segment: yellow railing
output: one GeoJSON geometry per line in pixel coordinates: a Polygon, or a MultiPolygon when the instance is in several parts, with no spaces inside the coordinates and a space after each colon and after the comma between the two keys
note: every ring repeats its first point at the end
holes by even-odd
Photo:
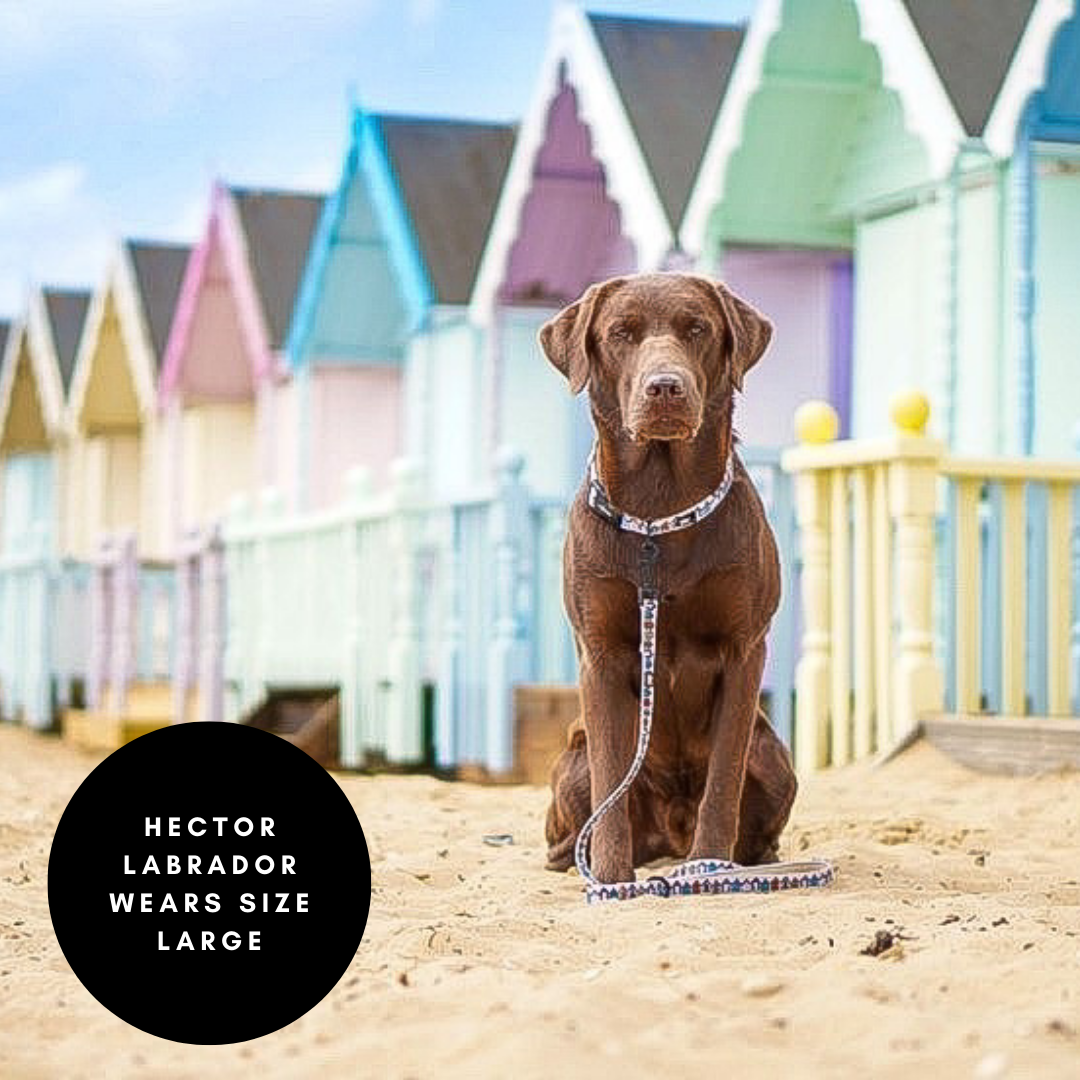
{"type": "Polygon", "coordinates": [[[1018,715],[1026,711],[1025,485],[1034,482],[1047,486],[1046,583],[1047,702],[1050,713],[1066,713],[1069,705],[1070,579],[1069,550],[1073,488],[1080,483],[1080,464],[1006,459],[965,460],[948,456],[942,443],[925,435],[928,406],[921,394],[906,394],[893,402],[893,433],[885,439],[835,442],[836,416],[824,403],[808,403],[795,416],[800,445],[784,453],[783,468],[794,475],[801,556],[802,647],[796,673],[795,760],[800,771],[843,763],[897,746],[916,729],[921,715],[944,711],[946,694],[944,665],[934,651],[934,627],[955,626],[955,642],[945,642],[947,655],[955,657],[952,698],[958,711],[977,712],[986,702],[981,657],[980,509],[989,485],[1000,491],[1000,654],[988,662],[1000,670],[1001,710],[1018,715]],[[937,574],[951,565],[944,600],[955,608],[954,620],[933,609],[937,574]],[[943,552],[935,542],[942,524],[954,538],[955,552],[943,552]]]}
{"type": "Polygon", "coordinates": [[[988,483],[999,489],[1001,547],[999,581],[1001,636],[1000,665],[1000,710],[1016,717],[1028,711],[1027,689],[1031,680],[1026,669],[1027,606],[1034,603],[1045,619],[1040,636],[1045,642],[1045,702],[1048,715],[1063,716],[1070,714],[1070,637],[1072,632],[1070,546],[1073,529],[1074,490],[1080,482],[1080,463],[1041,461],[1034,459],[962,459],[949,457],[941,463],[941,473],[953,482],[955,494],[951,514],[955,537],[956,643],[956,711],[972,713],[982,709],[982,576],[993,569],[981,565],[980,515],[988,483]],[[1024,499],[1032,482],[1046,486],[1046,505],[1039,523],[1045,538],[1045,552],[1028,552],[1030,515],[1024,499]],[[1026,564],[1033,558],[1045,558],[1045,595],[1029,596],[1026,564]]]}

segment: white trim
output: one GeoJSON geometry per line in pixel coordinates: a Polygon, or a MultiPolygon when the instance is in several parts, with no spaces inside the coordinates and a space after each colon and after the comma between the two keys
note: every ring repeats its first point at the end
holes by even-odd
{"type": "Polygon", "coordinates": [[[782,20],[782,0],[762,0],[747,29],[714,124],[679,231],[681,247],[694,258],[700,257],[705,240],[710,216],[725,186],[727,169],[733,154],[741,144],[747,111],[751,99],[762,84],[766,49],[771,38],[779,30],[782,20]]]}
{"type": "Polygon", "coordinates": [[[92,359],[100,332],[108,294],[110,290],[113,276],[111,267],[106,273],[105,278],[93,292],[78,345],[66,407],[68,428],[75,433],[79,428],[78,418],[83,405],[90,374],[92,359]]]}
{"type": "Polygon", "coordinates": [[[0,424],[0,441],[6,428],[18,357],[26,331],[26,314],[24,305],[24,313],[10,322],[8,335],[0,364],[0,424]]]}
{"type": "Polygon", "coordinates": [[[68,428],[73,433],[80,430],[80,421],[110,293],[116,310],[128,368],[135,390],[138,410],[142,416],[154,406],[152,349],[133,268],[130,263],[126,242],[120,242],[116,245],[104,278],[93,294],[80,339],[66,406],[68,428]]]}
{"type": "MultiPolygon", "coordinates": [[[[957,149],[965,137],[963,127],[928,54],[901,0],[854,0],[862,39],[876,49],[882,68],[882,85],[898,93],[906,127],[926,146],[932,179],[940,180],[948,175],[957,149]]],[[[719,112],[680,229],[681,246],[688,252],[699,257],[706,238],[709,216],[723,194],[729,162],[742,143],[745,120],[751,98],[764,84],[765,55],[771,39],[783,26],[783,0],[762,0],[750,23],[719,112]]]]}
{"type": "Polygon", "coordinates": [[[578,7],[564,2],[556,10],[536,90],[518,134],[508,170],[481,260],[469,306],[469,318],[478,325],[488,325],[493,317],[496,297],[519,226],[522,210],[531,188],[533,169],[544,140],[548,110],[559,89],[558,77],[561,64],[566,64],[567,81],[576,91],[580,118],[589,129],[595,155],[604,168],[607,195],[619,206],[624,232],[634,245],[639,269],[658,269],[675,239],[642,152],[586,15],[578,7]]]}
{"type": "Polygon", "coordinates": [[[119,256],[114,279],[114,299],[127,354],[129,370],[135,390],[140,414],[145,415],[153,411],[156,400],[156,376],[154,351],[145,299],[140,290],[129,246],[123,242],[119,245],[119,256]]]}
{"type": "Polygon", "coordinates": [[[63,386],[60,374],[59,362],[44,299],[44,290],[38,289],[32,293],[28,306],[27,319],[28,348],[41,402],[47,437],[52,441],[63,438],[67,433],[63,386]]]}
{"type": "Polygon", "coordinates": [[[927,50],[901,0],[856,0],[862,37],[876,48],[882,67],[882,84],[896,92],[901,102],[906,129],[921,139],[928,152],[931,178],[941,180],[949,175],[957,149],[967,136],[927,50]]]}
{"type": "Polygon", "coordinates": [[[1013,155],[1021,116],[1030,96],[1044,86],[1048,73],[1050,52],[1057,29],[1076,13],[1074,0],[1039,0],[1029,19],[984,130],[984,141],[991,152],[1000,159],[1007,159],[1013,155]]]}

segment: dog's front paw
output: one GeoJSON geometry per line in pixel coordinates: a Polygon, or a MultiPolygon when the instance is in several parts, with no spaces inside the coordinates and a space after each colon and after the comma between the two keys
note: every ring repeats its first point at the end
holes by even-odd
{"type": "Polygon", "coordinates": [[[598,852],[590,860],[590,867],[595,877],[601,882],[607,884],[621,883],[634,880],[634,871],[632,863],[629,859],[621,859],[610,856],[606,857],[598,852]]]}

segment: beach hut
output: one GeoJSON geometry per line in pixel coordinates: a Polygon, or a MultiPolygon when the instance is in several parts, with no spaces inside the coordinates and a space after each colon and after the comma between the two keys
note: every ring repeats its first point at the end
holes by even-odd
{"type": "Polygon", "coordinates": [[[31,292],[24,314],[6,333],[0,386],[0,713],[42,728],[52,723],[55,703],[65,701],[81,675],[80,662],[85,656],[85,640],[70,639],[86,620],[60,618],[69,605],[80,604],[86,584],[77,569],[62,559],[65,541],[61,510],[67,473],[66,401],[77,347],[90,299],[87,291],[44,289],[31,292]]]}
{"type": "Polygon", "coordinates": [[[186,532],[221,517],[234,494],[270,487],[286,493],[294,490],[296,451],[292,393],[283,351],[302,273],[323,201],[321,195],[233,188],[219,183],[213,187],[208,223],[188,262],[164,352],[158,384],[158,403],[163,431],[159,446],[161,532],[166,551],[174,550],[186,532]]]}
{"type": "Polygon", "coordinates": [[[896,392],[915,385],[930,394],[932,433],[964,453],[1065,452],[1067,442],[1061,382],[1052,376],[1068,325],[1069,239],[1076,236],[1077,207],[1070,152],[1039,142],[1068,132],[1074,71],[1069,32],[1060,27],[1072,13],[1072,3],[1000,0],[975,6],[958,0],[765,0],[756,10],[682,227],[683,243],[774,314],[777,324],[771,364],[750,377],[762,381],[781,368],[793,377],[773,392],[748,394],[739,422],[748,441],[766,429],[783,442],[791,438],[790,415],[800,399],[812,396],[833,402],[844,430],[860,436],[881,430],[896,392]],[[1031,417],[1038,398],[1048,421],[1034,438],[1031,417]],[[1046,222],[1041,248],[1032,241],[1037,208],[1046,222]]]}
{"type": "Polygon", "coordinates": [[[126,241],[119,244],[104,279],[93,296],[75,362],[68,404],[70,436],[70,482],[67,501],[68,551],[84,561],[96,555],[102,534],[125,531],[135,535],[140,556],[163,559],[169,548],[159,529],[161,515],[154,503],[161,489],[154,474],[157,433],[157,384],[160,365],[190,250],[189,246],[126,241]]]}
{"type": "Polygon", "coordinates": [[[159,368],[190,249],[181,245],[126,241],[120,242],[91,301],[76,356],[67,405],[68,450],[64,512],[67,552],[89,575],[89,603],[78,613],[88,624],[84,706],[64,713],[64,731],[71,740],[111,747],[127,740],[103,736],[133,706],[145,730],[169,722],[172,700],[168,680],[174,631],[173,607],[174,575],[165,540],[160,531],[159,430],[156,394],[159,368]]]}
{"type": "Polygon", "coordinates": [[[352,119],[350,144],[338,189],[325,203],[307,263],[285,350],[296,386],[299,504],[320,509],[344,497],[343,477],[352,465],[365,465],[376,488],[386,486],[391,461],[405,452],[403,380],[412,387],[411,451],[441,477],[451,475],[466,483],[476,470],[468,456],[469,436],[460,426],[435,454],[440,413],[459,419],[478,385],[476,332],[466,324],[465,307],[508,161],[514,130],[508,125],[374,114],[355,110],[352,119]]]}
{"type": "MultiPolygon", "coordinates": [[[[983,142],[1002,173],[998,273],[981,295],[958,294],[956,301],[968,324],[978,325],[978,304],[1001,297],[1003,318],[991,327],[989,349],[997,375],[991,402],[1000,401],[995,434],[998,450],[1058,458],[1075,453],[1080,427],[1080,386],[1076,377],[1075,344],[1080,328],[1076,302],[1080,281],[1080,121],[1080,20],[1073,0],[1040,0],[1027,6],[1032,10],[983,128],[983,142]]],[[[957,360],[959,386],[954,405],[958,438],[976,446],[981,425],[979,412],[986,399],[970,398],[966,390],[978,380],[975,358],[961,350],[957,360]]],[[[961,234],[957,255],[962,282],[976,271],[985,254],[961,234]]]]}
{"type": "Polygon", "coordinates": [[[584,399],[570,400],[565,384],[544,360],[536,343],[536,330],[555,311],[578,296],[590,282],[620,273],[686,266],[678,247],[677,233],[709,133],[743,38],[740,28],[586,14],[573,5],[558,8],[532,101],[521,127],[471,300],[471,317],[486,333],[481,409],[474,419],[487,469],[499,445],[510,441],[525,457],[524,479],[538,493],[563,499],[577,487],[593,433],[584,399]]]}

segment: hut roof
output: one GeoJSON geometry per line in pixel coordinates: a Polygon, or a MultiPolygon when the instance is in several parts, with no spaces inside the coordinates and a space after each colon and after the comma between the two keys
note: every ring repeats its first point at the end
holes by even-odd
{"type": "Polygon", "coordinates": [[[902,0],[967,134],[979,137],[983,132],[1034,6],[1034,0],[902,0]]]}
{"type": "Polygon", "coordinates": [[[400,186],[438,302],[445,303],[467,303],[512,150],[515,127],[511,125],[383,116],[380,125],[392,168],[400,186]]]}
{"type": "Polygon", "coordinates": [[[69,390],[79,341],[90,302],[90,292],[81,290],[45,289],[42,293],[50,329],[53,338],[64,394],[69,390]]]}
{"type": "Polygon", "coordinates": [[[272,348],[278,351],[285,342],[308,252],[323,203],[323,196],[300,193],[231,188],[230,192],[235,203],[246,240],[253,281],[261,301],[272,348]]]}
{"type": "Polygon", "coordinates": [[[588,18],[642,150],[672,228],[680,223],[720,104],[722,100],[744,36],[743,28],[590,14],[588,18]]]}
{"type": "Polygon", "coordinates": [[[155,369],[160,367],[191,247],[184,245],[127,241],[126,245],[131,259],[136,283],[145,314],[154,355],[155,369]]]}

